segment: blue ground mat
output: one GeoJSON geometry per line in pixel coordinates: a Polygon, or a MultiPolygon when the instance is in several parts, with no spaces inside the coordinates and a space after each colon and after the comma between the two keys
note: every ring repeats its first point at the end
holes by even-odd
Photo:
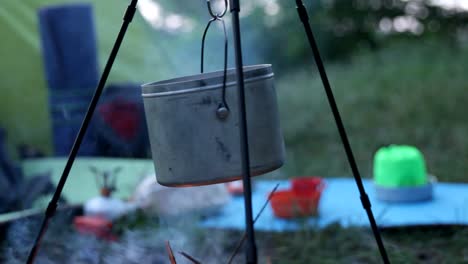
{"type": "MultiPolygon", "coordinates": [[[[391,227],[425,225],[468,225],[468,184],[440,183],[435,183],[433,191],[433,199],[430,201],[414,203],[386,203],[376,200],[374,186],[371,180],[364,180],[364,185],[372,203],[372,208],[377,222],[380,227],[391,227]]],[[[343,227],[356,226],[369,226],[367,215],[362,207],[359,196],[359,192],[353,179],[347,178],[326,178],[326,186],[319,207],[319,216],[302,219],[288,220],[276,218],[270,206],[267,207],[255,224],[256,230],[271,231],[285,231],[296,230],[307,226],[324,227],[333,223],[340,223],[343,227]]],[[[223,208],[219,215],[208,218],[200,224],[205,227],[233,229],[244,229],[244,201],[242,197],[234,197],[230,203],[223,208]]],[[[266,200],[268,195],[277,183],[281,183],[279,189],[289,188],[289,182],[283,180],[279,181],[255,180],[253,190],[253,211],[255,217],[266,200]]]]}

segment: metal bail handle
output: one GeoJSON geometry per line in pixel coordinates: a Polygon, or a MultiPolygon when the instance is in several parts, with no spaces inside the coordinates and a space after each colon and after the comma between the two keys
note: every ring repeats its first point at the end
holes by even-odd
{"type": "Polygon", "coordinates": [[[202,37],[201,54],[201,63],[200,70],[202,74],[204,71],[204,50],[206,35],[213,21],[220,21],[223,27],[224,39],[224,67],[223,78],[222,99],[222,103],[219,104],[216,112],[216,116],[221,120],[226,120],[229,115],[230,111],[226,99],[226,90],[227,74],[228,52],[228,40],[225,23],[222,18],[226,13],[228,8],[227,0],[225,0],[225,7],[223,11],[219,14],[218,13],[214,13],[212,9],[210,0],[207,0],[207,5],[209,13],[212,18],[209,21],[205,29],[202,37]]]}

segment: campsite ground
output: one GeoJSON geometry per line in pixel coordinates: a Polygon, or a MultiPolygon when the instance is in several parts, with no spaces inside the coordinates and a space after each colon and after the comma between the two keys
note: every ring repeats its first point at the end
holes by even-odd
{"type": "MultiPolygon", "coordinates": [[[[148,224],[135,226],[124,230],[118,241],[111,242],[97,239],[92,236],[80,235],[56,219],[42,245],[37,263],[169,263],[164,241],[169,240],[179,263],[190,263],[178,253],[182,251],[189,254],[204,264],[211,264],[227,263],[243,233],[239,231],[190,229],[164,230],[148,224]]],[[[305,230],[291,233],[273,233],[257,232],[256,237],[260,264],[281,263],[295,264],[362,263],[367,264],[382,263],[373,237],[369,230],[361,228],[350,228],[344,229],[334,224],[322,230],[305,230]]],[[[468,263],[468,227],[447,227],[441,228],[398,229],[383,231],[383,237],[391,263],[405,264],[422,263],[468,263]]],[[[15,239],[3,244],[0,259],[4,263],[23,263],[28,251],[28,246],[33,239],[34,229],[30,229],[34,222],[24,223],[11,227],[16,232],[15,239]]],[[[241,248],[232,263],[245,263],[245,253],[241,248]]]]}

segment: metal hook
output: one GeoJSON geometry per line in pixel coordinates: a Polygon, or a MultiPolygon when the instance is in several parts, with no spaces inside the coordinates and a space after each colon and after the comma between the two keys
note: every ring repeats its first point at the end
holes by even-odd
{"type": "Polygon", "coordinates": [[[228,1],[226,0],[224,0],[225,6],[224,10],[219,14],[218,13],[214,13],[212,9],[210,0],[207,0],[207,5],[210,16],[214,18],[215,19],[221,18],[226,14],[228,7],[228,1]]]}

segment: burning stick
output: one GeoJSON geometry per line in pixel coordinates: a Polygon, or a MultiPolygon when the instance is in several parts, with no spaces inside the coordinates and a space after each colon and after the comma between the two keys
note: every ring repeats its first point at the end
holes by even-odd
{"type": "Polygon", "coordinates": [[[197,264],[202,264],[202,263],[193,257],[186,253],[182,251],[178,253],[180,254],[192,262],[192,263],[197,264]]]}
{"type": "MultiPolygon", "coordinates": [[[[271,199],[272,196],[275,192],[279,186],[279,182],[273,189],[271,193],[269,195],[266,201],[255,218],[253,222],[254,223],[256,222],[261,215],[271,199]]],[[[243,243],[247,237],[247,233],[246,235],[245,231],[242,237],[230,258],[228,261],[228,264],[231,264],[233,260],[237,254],[243,243]]]]}
{"type": "Polygon", "coordinates": [[[168,252],[170,262],[172,263],[170,264],[177,264],[176,260],[175,258],[171,247],[169,241],[166,241],[166,248],[168,252]]]}

